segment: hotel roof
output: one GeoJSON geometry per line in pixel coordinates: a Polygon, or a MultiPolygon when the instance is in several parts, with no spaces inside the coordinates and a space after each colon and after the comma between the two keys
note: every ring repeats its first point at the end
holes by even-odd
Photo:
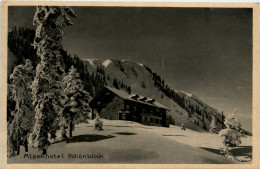
{"type": "Polygon", "coordinates": [[[109,90],[116,95],[121,98],[125,100],[127,100],[139,103],[144,104],[155,107],[165,109],[170,110],[170,109],[160,103],[156,101],[152,98],[149,98],[145,96],[141,96],[137,94],[134,94],[130,95],[126,92],[125,91],[116,89],[111,87],[105,86],[103,87],[109,90]]]}

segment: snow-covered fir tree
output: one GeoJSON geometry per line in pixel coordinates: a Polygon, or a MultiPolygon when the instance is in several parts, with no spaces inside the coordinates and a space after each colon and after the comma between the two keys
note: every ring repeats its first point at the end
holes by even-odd
{"type": "Polygon", "coordinates": [[[216,118],[213,114],[211,124],[210,123],[210,128],[209,132],[212,133],[217,134],[218,132],[217,123],[216,122],[216,118]]]}
{"type": "Polygon", "coordinates": [[[83,122],[87,122],[88,114],[88,109],[89,93],[84,90],[84,86],[79,74],[74,66],[72,66],[67,76],[64,77],[62,81],[63,83],[63,94],[62,103],[63,107],[60,116],[61,137],[66,137],[66,128],[69,128],[69,137],[72,137],[72,132],[74,129],[74,125],[83,122]]]}
{"type": "Polygon", "coordinates": [[[241,124],[237,117],[236,112],[237,114],[237,109],[235,109],[233,113],[229,114],[225,119],[224,123],[227,128],[232,129],[239,131],[241,130],[241,124]]]}
{"type": "Polygon", "coordinates": [[[37,26],[36,33],[33,46],[37,49],[37,54],[41,59],[40,63],[37,65],[35,78],[31,87],[33,96],[33,103],[35,107],[35,124],[31,138],[32,138],[33,146],[41,150],[43,154],[47,154],[47,149],[50,144],[48,139],[48,135],[50,132],[51,137],[55,137],[55,134],[58,126],[57,115],[61,108],[59,103],[61,92],[62,87],[61,83],[61,79],[64,71],[61,65],[61,56],[60,52],[62,48],[61,42],[64,26],[73,25],[69,17],[75,17],[74,13],[72,9],[68,7],[38,6],[35,14],[33,23],[37,26]]]}
{"type": "Polygon", "coordinates": [[[241,142],[241,136],[240,129],[241,125],[239,120],[238,119],[236,115],[237,109],[235,109],[233,113],[229,114],[225,119],[225,121],[224,123],[227,128],[226,129],[222,129],[219,133],[220,137],[221,135],[223,146],[223,152],[225,156],[232,156],[232,155],[229,151],[229,147],[231,147],[239,145],[241,142]]]}
{"type": "Polygon", "coordinates": [[[182,122],[181,126],[181,130],[186,130],[186,128],[183,122],[182,122]]]}
{"type": "Polygon", "coordinates": [[[33,127],[34,123],[34,112],[32,104],[31,90],[30,87],[32,83],[35,73],[31,61],[27,59],[25,65],[19,65],[14,68],[13,72],[10,76],[10,85],[11,97],[15,102],[15,110],[11,113],[13,117],[12,120],[8,124],[8,157],[13,156],[16,149],[18,156],[20,151],[20,146],[24,146],[27,153],[28,151],[28,144],[27,137],[31,131],[33,127]]]}

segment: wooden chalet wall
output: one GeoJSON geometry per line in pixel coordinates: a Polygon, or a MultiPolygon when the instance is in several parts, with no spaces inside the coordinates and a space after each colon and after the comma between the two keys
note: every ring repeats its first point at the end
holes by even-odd
{"type": "Polygon", "coordinates": [[[112,120],[119,120],[119,114],[118,112],[123,110],[124,108],[124,103],[123,99],[117,96],[113,96],[115,97],[108,103],[106,105],[104,108],[102,108],[100,115],[100,117],[112,120]]]}
{"type": "Polygon", "coordinates": [[[145,124],[149,125],[160,126],[165,126],[166,128],[166,109],[164,109],[152,106],[149,105],[136,102],[127,100],[125,100],[125,110],[129,110],[132,116],[129,117],[132,118],[128,120],[130,120],[145,124]]]}

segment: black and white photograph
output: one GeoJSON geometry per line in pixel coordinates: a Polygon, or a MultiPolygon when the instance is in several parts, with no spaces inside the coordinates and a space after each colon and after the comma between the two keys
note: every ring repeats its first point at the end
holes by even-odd
{"type": "Polygon", "coordinates": [[[7,6],[7,37],[6,104],[6,155],[7,164],[228,164],[251,165],[255,159],[253,152],[253,140],[254,136],[253,119],[254,108],[253,103],[253,7],[185,7],[163,6],[84,6],[70,5],[15,5],[7,6]]]}

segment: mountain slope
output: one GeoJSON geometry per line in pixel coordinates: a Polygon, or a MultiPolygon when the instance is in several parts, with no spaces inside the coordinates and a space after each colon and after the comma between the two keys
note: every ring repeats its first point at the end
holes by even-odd
{"type": "Polygon", "coordinates": [[[84,61],[90,73],[95,73],[97,68],[102,67],[104,70],[106,78],[106,84],[113,87],[113,80],[116,79],[120,82],[122,82],[126,85],[131,87],[131,93],[137,93],[140,95],[147,96],[153,98],[166,106],[172,110],[168,114],[173,116],[176,123],[179,127],[183,122],[186,127],[195,130],[203,131],[202,127],[203,128],[209,130],[209,127],[212,115],[216,116],[219,129],[221,128],[222,124],[222,117],[220,113],[215,109],[207,105],[194,95],[189,94],[184,92],[180,92],[170,89],[159,76],[152,72],[150,68],[142,64],[124,60],[114,60],[110,59],[106,60],[86,59],[84,61]]]}

